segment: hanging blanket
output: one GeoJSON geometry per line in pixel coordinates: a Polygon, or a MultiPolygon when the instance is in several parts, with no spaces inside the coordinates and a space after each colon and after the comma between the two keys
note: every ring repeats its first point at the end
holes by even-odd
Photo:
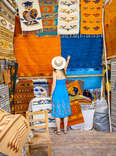
{"type": "Polygon", "coordinates": [[[1,58],[5,58],[10,60],[14,60],[15,59],[13,45],[13,37],[14,33],[15,17],[15,12],[16,12],[14,8],[9,4],[7,0],[1,0],[0,3],[0,56],[1,58]]]}
{"type": "Polygon", "coordinates": [[[103,8],[102,10],[103,4],[103,0],[81,0],[81,24],[80,33],[83,34],[91,34],[89,35],[98,34],[102,34],[102,28],[103,12],[103,8]]]}
{"type": "Polygon", "coordinates": [[[9,91],[7,83],[5,86],[5,84],[1,84],[0,87],[0,107],[4,110],[8,112],[10,112],[10,108],[9,97],[9,91]]]}
{"type": "Polygon", "coordinates": [[[14,42],[16,59],[19,64],[18,73],[19,76],[31,76],[29,77],[36,76],[40,76],[44,75],[48,76],[52,74],[53,67],[52,69],[51,62],[52,58],[59,55],[60,57],[61,53],[61,49],[60,38],[59,36],[54,36],[38,37],[30,35],[31,36],[26,37],[20,36],[15,37],[15,38],[14,42]]]}
{"type": "Polygon", "coordinates": [[[66,0],[59,0],[58,18],[58,34],[63,34],[67,35],[72,34],[78,34],[79,32],[79,0],[70,0],[72,1],[66,0]]]}
{"type": "Polygon", "coordinates": [[[16,85],[15,93],[14,97],[14,101],[15,113],[19,113],[25,115],[26,110],[27,111],[29,104],[29,103],[34,96],[33,87],[33,81],[31,80],[19,80],[17,84],[16,85]]]}
{"type": "Polygon", "coordinates": [[[105,38],[106,44],[107,56],[110,57],[116,57],[116,1],[114,0],[112,0],[111,3],[108,4],[105,8],[105,14],[104,16],[105,20],[104,18],[105,26],[104,24],[105,28],[105,38]]]}
{"type": "Polygon", "coordinates": [[[96,68],[98,69],[102,67],[102,58],[103,42],[103,38],[101,37],[93,38],[95,37],[88,38],[82,37],[80,38],[61,38],[61,45],[62,57],[63,55],[66,59],[69,54],[71,57],[71,59],[69,63],[69,69],[73,69],[82,68],[96,68]]]}
{"type": "Polygon", "coordinates": [[[30,31],[42,29],[42,24],[40,10],[38,0],[18,0],[18,4],[19,12],[21,23],[22,31],[30,31]]]}
{"type": "Polygon", "coordinates": [[[41,12],[42,20],[43,29],[39,31],[38,31],[37,35],[39,36],[46,35],[56,35],[57,33],[57,23],[58,9],[58,5],[57,0],[39,0],[40,8],[41,12]]]}
{"type": "Polygon", "coordinates": [[[23,116],[19,115],[13,115],[4,113],[0,113],[0,153],[3,153],[10,156],[17,156],[21,155],[22,149],[27,137],[29,133],[29,125],[27,121],[23,116]]]}

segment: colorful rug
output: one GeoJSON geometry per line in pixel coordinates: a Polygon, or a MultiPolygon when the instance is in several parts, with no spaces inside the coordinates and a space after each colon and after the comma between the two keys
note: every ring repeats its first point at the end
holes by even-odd
{"type": "Polygon", "coordinates": [[[6,83],[4,84],[8,84],[9,94],[9,99],[10,105],[9,103],[11,110],[11,112],[14,113],[14,100],[15,86],[17,75],[18,64],[17,63],[13,61],[9,61],[4,59],[5,60],[0,60],[0,80],[1,84],[6,83]]]}
{"type": "Polygon", "coordinates": [[[14,99],[14,109],[16,110],[14,110],[17,115],[17,113],[25,115],[25,113],[28,109],[29,105],[29,101],[30,102],[33,97],[34,99],[33,85],[33,81],[31,80],[19,80],[16,85],[14,99]]]}
{"type": "Polygon", "coordinates": [[[83,34],[93,35],[93,34],[97,35],[98,34],[102,34],[102,29],[103,13],[103,0],[81,0],[81,22],[80,33],[83,34]]]}
{"type": "Polygon", "coordinates": [[[92,100],[89,98],[85,96],[81,95],[77,95],[73,97],[70,96],[70,101],[75,101],[75,100],[80,104],[92,104],[92,100]]]}
{"type": "Polygon", "coordinates": [[[0,16],[0,27],[2,27],[8,30],[13,33],[14,33],[14,29],[15,25],[6,20],[4,17],[0,16]]]}
{"type": "Polygon", "coordinates": [[[80,86],[78,80],[76,81],[74,81],[67,85],[67,87],[68,93],[70,97],[75,97],[77,95],[82,95],[82,90],[81,92],[80,86]]]}
{"type": "MultiPolygon", "coordinates": [[[[78,81],[80,88],[81,92],[83,92],[84,86],[84,81],[82,80],[78,80],[78,81]]],[[[76,80],[70,79],[68,79],[68,84],[69,84],[75,81],[76,80]]]]}
{"type": "MultiPolygon", "coordinates": [[[[69,127],[76,124],[83,123],[84,121],[84,120],[81,110],[80,103],[79,105],[78,101],[74,100],[76,101],[71,101],[70,105],[71,103],[71,116],[68,117],[68,125],[69,127]]],[[[61,128],[65,127],[63,125],[63,119],[61,123],[61,128]]]]}
{"type": "Polygon", "coordinates": [[[9,97],[9,91],[8,84],[1,84],[0,87],[0,108],[1,108],[6,111],[9,112],[10,112],[10,108],[9,97]]]}
{"type": "Polygon", "coordinates": [[[14,113],[14,98],[15,88],[17,75],[18,65],[16,62],[9,62],[8,64],[8,68],[10,72],[10,77],[9,90],[10,103],[11,109],[11,113],[14,113]]]}
{"type": "Polygon", "coordinates": [[[70,55],[71,57],[68,68],[69,70],[85,68],[89,68],[98,69],[102,67],[102,61],[103,43],[103,38],[101,37],[96,37],[98,38],[93,37],[87,38],[83,37],[79,38],[77,37],[75,38],[61,38],[61,51],[62,51],[61,55],[67,59],[67,56],[70,55]]]}
{"type": "Polygon", "coordinates": [[[47,81],[47,79],[36,79],[38,80],[33,80],[34,86],[34,96],[41,97],[49,97],[49,85],[47,81]]]}
{"type": "Polygon", "coordinates": [[[57,0],[48,0],[50,1],[46,0],[39,0],[40,8],[41,12],[42,20],[43,29],[39,31],[38,30],[37,36],[50,35],[56,35],[57,33],[57,24],[58,8],[58,4],[57,0]]]}
{"type": "Polygon", "coordinates": [[[47,76],[52,75],[53,67],[52,69],[51,62],[52,58],[59,55],[60,57],[61,53],[61,44],[60,37],[58,36],[50,36],[40,37],[36,37],[32,35],[25,37],[21,35],[14,38],[14,44],[15,52],[17,63],[21,64],[20,65],[18,69],[18,76],[26,76],[30,77],[41,76],[47,76]]]}
{"type": "Polygon", "coordinates": [[[58,34],[66,35],[77,34],[79,33],[79,0],[70,0],[72,1],[66,0],[59,0],[58,16],[58,34]]]}
{"type": "Polygon", "coordinates": [[[18,6],[20,18],[22,31],[30,31],[42,29],[42,23],[40,9],[39,5],[38,0],[18,0],[18,6]]]}
{"type": "Polygon", "coordinates": [[[112,0],[110,3],[109,2],[105,8],[104,22],[105,32],[106,49],[107,51],[107,57],[116,57],[116,42],[115,44],[116,38],[116,34],[115,36],[116,32],[116,1],[114,0],[112,0]]]}
{"type": "Polygon", "coordinates": [[[2,24],[4,25],[4,24],[8,22],[12,25],[10,26],[9,24],[8,28],[9,28],[13,25],[15,24],[15,15],[16,11],[15,8],[13,8],[11,4],[6,0],[1,0],[0,3],[0,16],[4,18],[4,20],[2,24]]]}
{"type": "Polygon", "coordinates": [[[14,33],[15,17],[15,13],[16,13],[15,9],[11,6],[9,2],[5,0],[3,1],[4,0],[0,1],[0,56],[1,58],[5,58],[11,60],[15,60],[13,45],[13,37],[14,33]]]}
{"type": "Polygon", "coordinates": [[[28,135],[29,135],[29,125],[27,121],[23,116],[19,115],[13,115],[4,113],[0,113],[0,153],[3,153],[10,156],[17,156],[21,155],[22,151],[22,149],[26,140],[28,135]]]}
{"type": "MultiPolygon", "coordinates": [[[[51,97],[36,97],[32,99],[29,105],[28,111],[34,111],[32,112],[37,111],[47,110],[48,112],[48,126],[51,127],[56,127],[55,119],[54,118],[51,114],[52,108],[52,102],[50,98],[51,97]]],[[[44,123],[42,122],[38,123],[37,124],[41,125],[44,123]]],[[[36,119],[36,116],[35,117],[36,119]]]]}

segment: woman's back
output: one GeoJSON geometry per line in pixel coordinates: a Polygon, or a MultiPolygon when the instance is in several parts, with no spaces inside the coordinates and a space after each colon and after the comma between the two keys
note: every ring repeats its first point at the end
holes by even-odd
{"type": "Polygon", "coordinates": [[[56,79],[66,79],[66,75],[64,70],[55,70],[56,75],[56,79]]]}

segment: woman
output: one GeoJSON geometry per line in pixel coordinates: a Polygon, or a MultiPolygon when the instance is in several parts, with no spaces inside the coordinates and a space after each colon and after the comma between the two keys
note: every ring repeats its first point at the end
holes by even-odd
{"type": "Polygon", "coordinates": [[[52,99],[52,116],[56,117],[55,118],[57,130],[56,129],[56,134],[60,135],[60,118],[64,118],[64,134],[68,133],[67,132],[68,116],[71,115],[71,110],[69,97],[68,92],[66,86],[66,72],[67,68],[70,58],[70,56],[67,57],[67,61],[62,57],[60,56],[58,56],[52,59],[52,65],[54,69],[53,74],[53,81],[51,93],[52,99]]]}

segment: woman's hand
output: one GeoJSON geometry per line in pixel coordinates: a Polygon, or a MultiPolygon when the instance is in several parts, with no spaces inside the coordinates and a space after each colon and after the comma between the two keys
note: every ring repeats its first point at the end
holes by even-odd
{"type": "Polygon", "coordinates": [[[65,68],[64,69],[66,73],[66,71],[69,63],[70,57],[70,56],[68,56],[66,61],[65,68]]]}
{"type": "Polygon", "coordinates": [[[68,56],[67,59],[67,61],[68,59],[69,61],[71,56],[68,56]]]}

